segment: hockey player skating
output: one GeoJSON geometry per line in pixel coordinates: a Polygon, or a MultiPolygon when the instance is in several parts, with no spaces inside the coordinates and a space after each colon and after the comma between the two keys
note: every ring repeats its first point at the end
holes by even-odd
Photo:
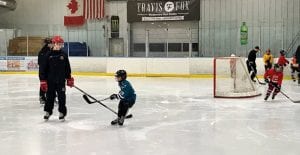
{"type": "Polygon", "coordinates": [[[268,70],[265,74],[264,76],[266,84],[267,83],[269,83],[267,92],[265,97],[264,100],[267,100],[273,91],[272,98],[273,100],[275,97],[280,91],[283,78],[283,67],[277,64],[275,64],[273,69],[268,70]]]}
{"type": "Polygon", "coordinates": [[[125,117],[130,107],[131,108],[135,103],[136,99],[136,95],[134,90],[132,86],[129,81],[126,80],[127,76],[127,74],[125,70],[118,70],[115,74],[115,78],[121,90],[120,90],[118,94],[112,94],[110,97],[111,100],[117,99],[121,100],[119,101],[118,110],[118,117],[110,123],[113,125],[120,124],[118,125],[123,125],[125,117]]]}
{"type": "MultiPolygon", "coordinates": [[[[45,38],[44,41],[44,45],[38,54],[38,60],[39,70],[44,66],[47,58],[46,59],[46,54],[50,51],[51,45],[51,38],[45,38]]],[[[40,86],[39,97],[40,104],[45,104],[46,100],[46,92],[41,89],[41,88],[40,86]]]]}
{"type": "Polygon", "coordinates": [[[273,54],[272,56],[271,51],[272,50],[268,49],[267,50],[263,57],[264,64],[265,70],[265,72],[270,69],[272,68],[273,62],[273,54]]]}
{"type": "Polygon", "coordinates": [[[249,52],[247,61],[246,61],[248,72],[249,72],[251,76],[251,80],[254,82],[257,82],[253,79],[255,78],[257,73],[256,64],[256,53],[261,50],[260,49],[257,45],[254,49],[249,52]]]}
{"type": "Polygon", "coordinates": [[[280,53],[280,55],[278,59],[277,63],[279,66],[283,66],[283,67],[287,66],[288,63],[289,65],[289,61],[286,59],[285,54],[286,52],[283,50],[281,50],[280,53]]]}
{"type": "Polygon", "coordinates": [[[58,106],[59,116],[59,120],[64,121],[67,114],[66,99],[66,90],[65,83],[67,79],[67,85],[71,87],[75,86],[74,85],[74,80],[72,76],[71,75],[71,69],[68,57],[62,50],[63,45],[64,41],[60,36],[54,36],[52,39],[53,48],[50,51],[46,56],[46,60],[45,65],[41,67],[39,75],[40,77],[40,85],[42,90],[47,92],[47,99],[44,108],[45,113],[44,118],[46,122],[52,114],[53,112],[54,104],[54,100],[57,92],[59,108],[58,106]]]}

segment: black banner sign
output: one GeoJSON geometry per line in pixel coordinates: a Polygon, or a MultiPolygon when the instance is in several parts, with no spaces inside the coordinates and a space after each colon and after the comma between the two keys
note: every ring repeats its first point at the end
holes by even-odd
{"type": "Polygon", "coordinates": [[[128,0],[127,5],[127,20],[128,22],[161,21],[165,21],[196,20],[200,20],[200,1],[198,0],[128,0]]]}

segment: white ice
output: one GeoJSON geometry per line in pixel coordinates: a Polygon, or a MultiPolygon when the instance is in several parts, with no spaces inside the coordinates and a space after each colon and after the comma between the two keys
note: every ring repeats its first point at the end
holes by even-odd
{"type": "MultiPolygon", "coordinates": [[[[117,116],[98,104],[87,105],[82,98],[82,94],[74,88],[67,88],[67,97],[68,115],[65,122],[58,122],[57,106],[48,123],[43,121],[43,107],[39,106],[38,96],[39,82],[36,75],[0,75],[0,155],[61,155],[65,154],[72,155],[114,155],[118,154],[137,155],[270,155],[300,155],[300,105],[291,102],[280,93],[274,101],[263,101],[263,96],[249,99],[213,99],[212,94],[212,79],[172,78],[129,78],[136,91],[138,97],[137,102],[131,111],[133,118],[126,120],[123,127],[109,125],[111,121],[117,116]]],[[[118,87],[113,77],[85,77],[75,76],[75,82],[77,86],[100,99],[118,91],[118,87]]],[[[300,99],[300,87],[291,81],[286,80],[283,85],[282,89],[294,99],[300,99]]],[[[117,101],[106,101],[102,102],[117,111],[117,101]]],[[[266,87],[260,85],[260,90],[264,95],[266,87]]]]}

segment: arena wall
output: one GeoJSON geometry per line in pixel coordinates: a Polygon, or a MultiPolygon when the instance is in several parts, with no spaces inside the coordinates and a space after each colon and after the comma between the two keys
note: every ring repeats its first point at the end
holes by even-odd
{"type": "MultiPolygon", "coordinates": [[[[75,57],[71,57],[70,60],[73,72],[85,72],[100,73],[104,73],[109,75],[114,73],[117,69],[123,69],[127,70],[129,74],[135,75],[146,76],[173,76],[177,77],[194,76],[213,75],[213,58],[95,58],[75,57]]],[[[257,64],[258,75],[264,75],[264,66],[262,60],[262,58],[258,58],[256,62],[257,64]]],[[[290,71],[289,67],[285,67],[285,75],[290,75],[290,71]]],[[[275,58],[275,62],[277,61],[275,58]]]]}

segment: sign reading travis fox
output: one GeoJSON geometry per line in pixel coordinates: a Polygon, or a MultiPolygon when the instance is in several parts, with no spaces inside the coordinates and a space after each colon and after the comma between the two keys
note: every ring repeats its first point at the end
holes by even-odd
{"type": "Polygon", "coordinates": [[[127,5],[127,21],[130,22],[151,21],[169,21],[174,20],[172,21],[189,20],[199,20],[200,18],[200,1],[198,0],[128,0],[127,5]]]}

